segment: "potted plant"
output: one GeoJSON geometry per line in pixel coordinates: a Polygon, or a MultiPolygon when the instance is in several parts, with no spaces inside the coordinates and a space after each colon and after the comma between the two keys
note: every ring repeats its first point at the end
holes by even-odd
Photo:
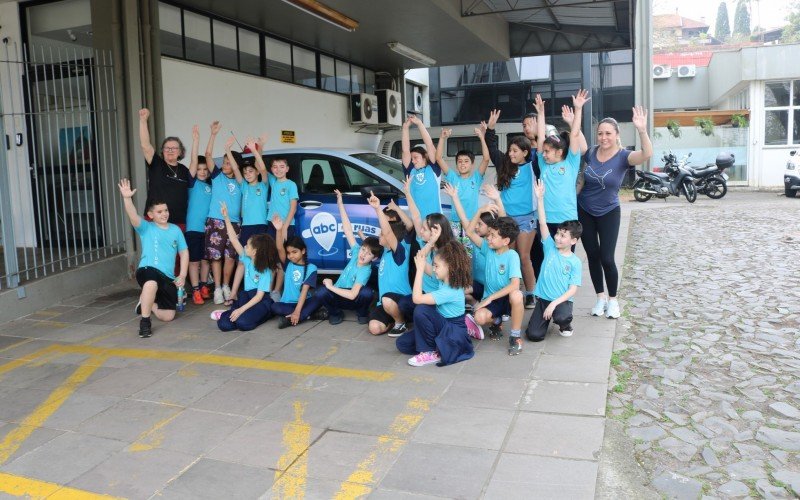
{"type": "Polygon", "coordinates": [[[712,136],[714,133],[714,123],[710,117],[699,117],[694,119],[695,124],[700,130],[703,135],[708,136],[712,136]]]}
{"type": "Polygon", "coordinates": [[[680,138],[681,136],[680,124],[675,120],[671,119],[666,122],[666,127],[672,136],[676,138],[680,138]]]}
{"type": "Polygon", "coordinates": [[[733,114],[730,121],[732,128],[743,128],[748,127],[748,120],[744,115],[740,114],[733,114]]]}

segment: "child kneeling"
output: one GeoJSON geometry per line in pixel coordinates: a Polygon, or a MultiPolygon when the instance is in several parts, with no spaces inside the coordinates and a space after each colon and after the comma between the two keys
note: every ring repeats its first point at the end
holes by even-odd
{"type": "Polygon", "coordinates": [[[272,278],[272,272],[278,263],[278,255],[275,243],[272,237],[266,234],[251,235],[244,248],[240,243],[229,217],[227,208],[224,201],[221,205],[221,213],[224,219],[231,244],[239,256],[240,261],[244,266],[244,276],[243,289],[239,294],[229,310],[218,310],[211,313],[211,317],[216,320],[220,330],[225,331],[239,330],[244,331],[253,330],[272,316],[271,307],[273,302],[269,294],[272,278]]]}
{"type": "MultiPolygon", "coordinates": [[[[434,258],[433,271],[440,283],[438,289],[430,293],[422,293],[422,282],[428,252],[434,247],[431,243],[425,245],[415,256],[416,272],[412,297],[416,307],[413,315],[415,327],[397,338],[396,345],[399,351],[405,354],[415,355],[407,361],[412,366],[422,366],[433,363],[442,366],[470,359],[475,355],[465,321],[464,289],[472,283],[470,259],[462,245],[455,241],[449,241],[439,248],[434,258]]],[[[437,232],[441,231],[441,227],[435,226],[430,231],[437,232]]]]}

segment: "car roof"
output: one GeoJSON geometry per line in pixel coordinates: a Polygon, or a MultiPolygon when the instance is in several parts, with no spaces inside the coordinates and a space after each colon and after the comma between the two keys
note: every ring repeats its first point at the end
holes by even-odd
{"type": "Polygon", "coordinates": [[[378,154],[372,151],[366,149],[344,148],[335,148],[337,147],[325,148],[310,147],[308,148],[293,148],[273,149],[262,151],[262,155],[285,154],[324,153],[322,154],[345,155],[371,153],[378,154]]]}

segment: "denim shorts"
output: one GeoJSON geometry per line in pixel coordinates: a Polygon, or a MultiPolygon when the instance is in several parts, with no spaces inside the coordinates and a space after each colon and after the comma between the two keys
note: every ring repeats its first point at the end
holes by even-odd
{"type": "Polygon", "coordinates": [[[517,224],[521,233],[529,233],[536,230],[536,211],[527,214],[515,216],[511,216],[517,224]]]}

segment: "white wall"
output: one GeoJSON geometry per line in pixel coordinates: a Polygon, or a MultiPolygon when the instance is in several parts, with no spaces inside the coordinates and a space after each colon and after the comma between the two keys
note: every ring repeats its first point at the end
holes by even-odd
{"type": "Polygon", "coordinates": [[[165,128],[167,134],[180,136],[188,148],[190,144],[192,126],[199,123],[201,134],[201,154],[208,139],[209,124],[214,120],[221,120],[223,136],[218,139],[215,152],[221,154],[225,138],[230,131],[234,131],[241,144],[248,135],[256,136],[264,132],[268,134],[267,149],[289,147],[349,147],[376,150],[379,135],[354,132],[358,129],[349,124],[349,99],[345,96],[306,88],[263,78],[168,58],[162,58],[165,128]],[[295,130],[296,144],[280,144],[280,130],[295,130]]]}

